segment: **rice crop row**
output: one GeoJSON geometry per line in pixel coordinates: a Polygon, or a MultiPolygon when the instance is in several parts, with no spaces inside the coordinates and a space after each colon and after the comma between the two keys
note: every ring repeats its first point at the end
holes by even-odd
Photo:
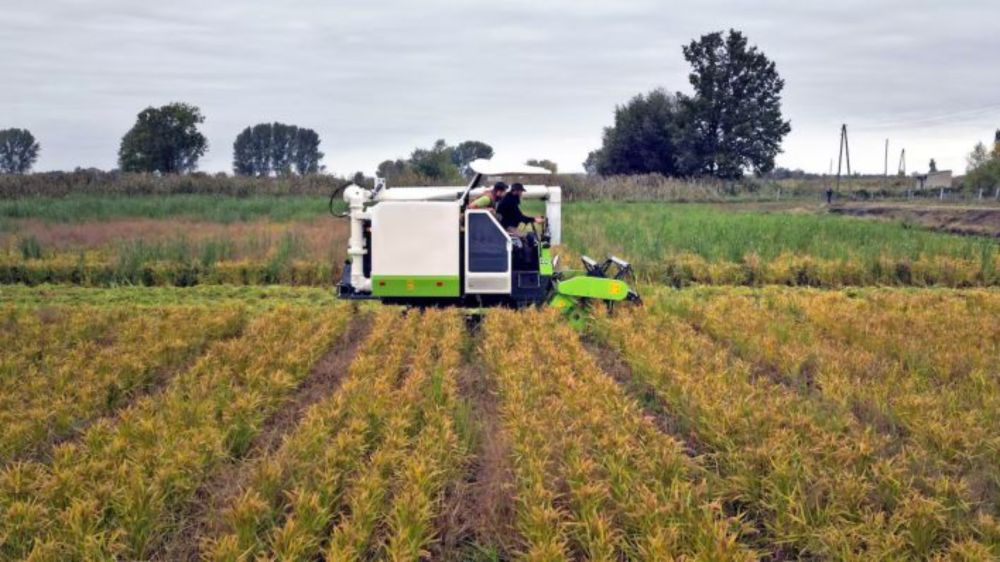
{"type": "Polygon", "coordinates": [[[278,450],[254,467],[250,481],[225,512],[223,533],[205,540],[204,558],[218,560],[253,560],[262,557],[286,560],[361,560],[365,559],[414,560],[426,557],[437,532],[434,525],[445,483],[456,477],[466,454],[452,417],[457,404],[455,376],[461,357],[463,326],[457,313],[429,311],[401,316],[397,310],[383,309],[377,314],[371,335],[350,367],[346,380],[335,394],[315,405],[278,450]]]}
{"type": "Polygon", "coordinates": [[[860,419],[905,443],[924,481],[917,484],[927,487],[958,486],[951,494],[975,507],[1000,508],[1000,499],[992,490],[990,467],[1000,464],[1000,443],[996,434],[1000,391],[997,337],[1000,327],[997,316],[970,309],[962,298],[955,302],[895,297],[921,307],[909,310],[906,326],[893,326],[893,314],[839,295],[818,294],[809,296],[766,290],[760,300],[737,295],[717,296],[696,307],[697,323],[720,339],[734,343],[741,355],[778,369],[793,385],[813,387],[860,419]]]}
{"type": "MultiPolygon", "coordinates": [[[[732,356],[729,348],[698,332],[679,317],[664,310],[642,310],[602,320],[598,332],[622,353],[638,386],[650,388],[659,402],[673,415],[677,430],[699,444],[700,460],[718,475],[717,487],[729,510],[753,524],[758,533],[750,538],[771,556],[780,559],[925,559],[946,554],[956,559],[988,559],[997,536],[989,521],[982,521],[947,488],[917,486],[909,456],[893,436],[884,434],[854,416],[853,411],[811,387],[827,388],[824,374],[832,365],[803,363],[802,379],[793,379],[786,366],[761,365],[732,356]]],[[[748,340],[736,355],[757,358],[755,349],[786,345],[755,336],[767,327],[751,323],[742,329],[748,340]]],[[[718,318],[733,318],[732,309],[718,318]]],[[[733,321],[746,322],[742,314],[733,321]]]]}
{"type": "Polygon", "coordinates": [[[7,332],[15,333],[25,346],[13,340],[0,347],[0,456],[0,463],[33,450],[50,441],[66,438],[95,418],[112,413],[170,369],[181,367],[214,340],[235,334],[243,324],[242,310],[233,308],[172,308],[139,310],[125,308],[105,309],[82,308],[62,312],[49,308],[46,313],[59,319],[40,324],[37,312],[24,310],[7,312],[7,332]],[[89,337],[72,337],[89,332],[89,337]],[[43,340],[42,346],[31,344],[43,340]]]}
{"type": "Polygon", "coordinates": [[[987,292],[945,297],[897,293],[870,303],[838,293],[804,293],[774,288],[756,292],[714,293],[702,300],[665,292],[664,305],[687,316],[698,328],[753,365],[753,374],[810,401],[813,415],[849,417],[884,444],[873,448],[879,458],[902,471],[892,478],[902,491],[919,493],[920,502],[883,501],[896,517],[902,507],[920,507],[920,514],[902,515],[899,524],[910,529],[907,541],[910,556],[924,557],[972,539],[996,547],[1000,537],[997,519],[997,416],[997,316],[968,303],[981,300],[996,302],[996,295],[987,292]],[[908,320],[903,327],[900,309],[908,320]],[[949,351],[962,348],[963,355],[949,351]]]}
{"type": "Polygon", "coordinates": [[[175,376],[161,394],[139,400],[115,418],[97,421],[80,438],[54,448],[51,463],[17,462],[0,470],[0,559],[67,560],[146,559],[177,524],[178,514],[188,509],[199,486],[212,470],[245,454],[264,419],[282,403],[317,358],[346,327],[347,318],[339,308],[325,313],[307,309],[283,308],[260,316],[249,324],[240,338],[214,343],[192,368],[175,376]]]}
{"type": "MultiPolygon", "coordinates": [[[[150,307],[175,306],[210,306],[214,307],[239,306],[253,311],[274,309],[281,306],[312,307],[331,307],[338,302],[334,293],[329,287],[298,287],[278,285],[258,285],[248,286],[226,285],[205,285],[193,287],[143,287],[125,286],[109,288],[93,288],[68,285],[44,285],[36,287],[20,285],[4,286],[0,292],[0,309],[32,309],[48,321],[54,310],[67,310],[67,306],[82,307],[109,307],[134,306],[143,309],[150,307]]],[[[91,338],[97,324],[89,325],[81,325],[91,338]]],[[[0,338],[7,334],[21,334],[20,328],[6,331],[0,330],[0,338]]],[[[51,340],[55,342],[64,341],[65,337],[57,337],[53,334],[51,340]]]]}
{"type": "MultiPolygon", "coordinates": [[[[881,286],[952,287],[956,288],[994,286],[1000,285],[1000,253],[994,256],[985,254],[979,259],[967,259],[944,256],[925,256],[915,260],[879,258],[867,262],[855,259],[828,260],[785,254],[768,261],[751,255],[738,262],[708,260],[693,254],[672,255],[650,262],[640,256],[634,264],[641,280],[682,288],[694,284],[756,286],[777,285],[838,288],[842,287],[881,286]]],[[[300,286],[330,285],[339,276],[340,266],[331,262],[297,258],[279,254],[264,260],[223,260],[208,263],[164,260],[140,261],[101,258],[92,255],[64,253],[42,259],[0,258],[0,285],[21,284],[32,286],[46,284],[70,284],[93,287],[128,285],[151,286],[187,286],[221,284],[246,285],[282,284],[300,286]]],[[[627,256],[629,250],[607,252],[627,256]]],[[[574,253],[560,249],[559,254],[570,256],[574,253]]]]}
{"type": "Polygon", "coordinates": [[[528,560],[554,560],[575,559],[608,560],[628,559],[663,560],[682,558],[722,560],[752,559],[755,553],[739,544],[740,524],[722,514],[722,506],[708,495],[702,470],[685,455],[679,442],[658,430],[591,359],[572,330],[554,314],[498,311],[489,315],[484,322],[483,356],[499,386],[501,424],[510,437],[515,485],[516,529],[520,536],[519,557],[528,560]]]}

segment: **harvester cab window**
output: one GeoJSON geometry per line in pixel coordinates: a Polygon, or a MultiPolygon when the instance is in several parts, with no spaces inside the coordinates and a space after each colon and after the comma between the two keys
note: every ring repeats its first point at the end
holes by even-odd
{"type": "Polygon", "coordinates": [[[471,212],[468,217],[468,268],[469,272],[486,273],[498,273],[508,271],[509,257],[507,248],[508,238],[488,213],[480,212],[471,212]]]}

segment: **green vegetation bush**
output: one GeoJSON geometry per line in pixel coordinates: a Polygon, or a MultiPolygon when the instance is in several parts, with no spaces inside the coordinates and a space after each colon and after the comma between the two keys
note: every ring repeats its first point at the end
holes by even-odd
{"type": "Polygon", "coordinates": [[[291,176],[274,178],[234,177],[223,174],[212,175],[201,173],[182,175],[164,175],[137,173],[107,172],[93,169],[79,170],[71,172],[49,172],[26,175],[0,175],[0,199],[12,199],[28,197],[64,197],[72,195],[118,195],[127,196],[150,195],[204,194],[244,197],[255,195],[275,195],[279,196],[300,195],[327,196],[348,180],[339,177],[328,175],[291,176]]]}

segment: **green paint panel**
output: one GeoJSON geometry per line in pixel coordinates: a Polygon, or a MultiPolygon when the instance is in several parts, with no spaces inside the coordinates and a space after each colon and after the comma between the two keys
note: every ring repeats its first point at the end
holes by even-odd
{"type": "Polygon", "coordinates": [[[586,276],[579,276],[559,282],[557,286],[557,294],[575,297],[590,298],[613,301],[621,301],[626,299],[629,292],[629,286],[624,282],[619,280],[586,276]]]}
{"type": "Polygon", "coordinates": [[[553,268],[551,252],[550,248],[540,248],[539,271],[540,275],[552,276],[553,272],[553,268]]]}
{"type": "Polygon", "coordinates": [[[429,298],[444,297],[460,297],[460,284],[458,276],[372,276],[372,295],[379,297],[425,297],[429,298]]]}

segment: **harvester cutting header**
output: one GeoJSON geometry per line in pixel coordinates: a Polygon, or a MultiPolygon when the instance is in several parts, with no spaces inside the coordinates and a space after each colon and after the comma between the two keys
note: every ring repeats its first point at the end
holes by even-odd
{"type": "Polygon", "coordinates": [[[420,306],[454,305],[471,307],[488,306],[520,306],[548,304],[574,316],[593,299],[611,304],[623,301],[638,302],[639,297],[624,280],[633,273],[630,264],[613,256],[600,263],[583,256],[584,271],[559,271],[557,258],[553,259],[551,246],[561,244],[561,187],[546,184],[552,175],[547,169],[530,166],[500,167],[487,160],[476,160],[470,166],[475,174],[466,187],[387,187],[380,178],[372,191],[353,184],[344,188],[343,197],[349,208],[344,216],[350,220],[350,239],[342,278],[336,287],[340,299],[378,299],[384,302],[420,306]],[[508,196],[545,201],[545,215],[540,232],[535,222],[525,234],[504,227],[495,207],[477,208],[469,204],[490,191],[482,182],[502,178],[524,180],[528,185],[517,183],[508,196]]]}

